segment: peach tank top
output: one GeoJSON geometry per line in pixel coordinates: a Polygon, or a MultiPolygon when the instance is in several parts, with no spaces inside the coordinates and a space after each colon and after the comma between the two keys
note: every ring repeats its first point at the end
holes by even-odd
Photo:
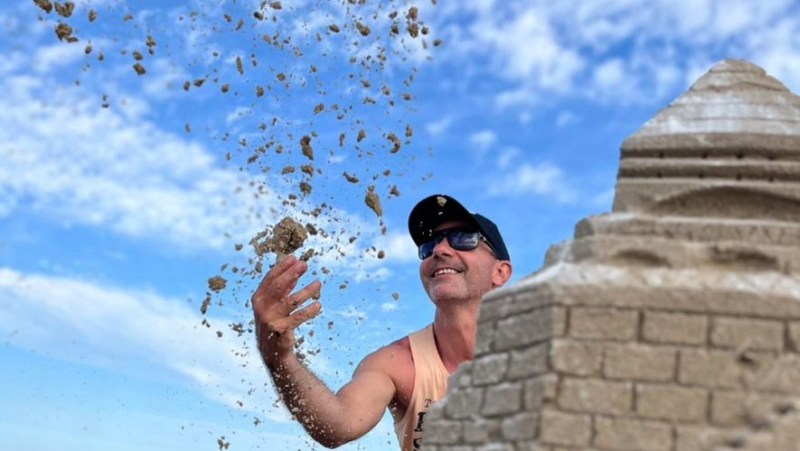
{"type": "Polygon", "coordinates": [[[435,342],[432,323],[424,328],[409,335],[409,342],[415,369],[415,380],[410,401],[405,416],[394,425],[401,451],[415,451],[421,448],[425,417],[430,405],[441,399],[446,394],[447,380],[449,374],[440,357],[435,342]]]}

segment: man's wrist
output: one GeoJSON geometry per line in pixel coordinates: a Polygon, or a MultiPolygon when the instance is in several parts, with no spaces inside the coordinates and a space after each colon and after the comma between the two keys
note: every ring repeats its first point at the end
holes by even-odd
{"type": "Polygon", "coordinates": [[[267,367],[271,371],[279,371],[284,369],[289,361],[294,357],[293,353],[290,351],[284,351],[282,352],[273,347],[263,346],[260,351],[261,353],[262,359],[267,367]]]}

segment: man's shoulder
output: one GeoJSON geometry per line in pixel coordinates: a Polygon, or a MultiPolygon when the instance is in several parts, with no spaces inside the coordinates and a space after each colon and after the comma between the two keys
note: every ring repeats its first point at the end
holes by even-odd
{"type": "Polygon", "coordinates": [[[408,336],[405,336],[381,347],[366,356],[359,365],[359,369],[368,370],[378,370],[386,373],[394,378],[410,370],[413,371],[413,360],[408,336]]]}
{"type": "Polygon", "coordinates": [[[368,356],[367,357],[373,356],[378,359],[401,359],[406,356],[410,358],[411,354],[411,349],[408,335],[379,348],[368,356]]]}

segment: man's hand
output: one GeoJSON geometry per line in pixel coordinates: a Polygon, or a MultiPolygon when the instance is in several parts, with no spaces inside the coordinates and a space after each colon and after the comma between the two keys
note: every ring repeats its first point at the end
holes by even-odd
{"type": "Polygon", "coordinates": [[[290,254],[276,264],[266,275],[253,295],[251,301],[254,312],[256,331],[260,351],[267,365],[278,363],[293,352],[295,342],[294,331],[299,325],[316,316],[321,310],[321,302],[315,301],[301,308],[302,304],[312,297],[318,297],[322,285],[317,279],[294,293],[291,293],[300,278],[307,270],[307,264],[290,254]]]}

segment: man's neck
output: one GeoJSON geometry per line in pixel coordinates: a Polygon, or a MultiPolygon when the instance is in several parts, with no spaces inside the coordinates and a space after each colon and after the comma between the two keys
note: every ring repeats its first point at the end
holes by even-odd
{"type": "Polygon", "coordinates": [[[458,365],[473,358],[478,311],[480,304],[480,300],[473,302],[462,302],[455,306],[440,307],[436,309],[434,324],[434,335],[439,355],[447,370],[452,373],[458,365]]]}

